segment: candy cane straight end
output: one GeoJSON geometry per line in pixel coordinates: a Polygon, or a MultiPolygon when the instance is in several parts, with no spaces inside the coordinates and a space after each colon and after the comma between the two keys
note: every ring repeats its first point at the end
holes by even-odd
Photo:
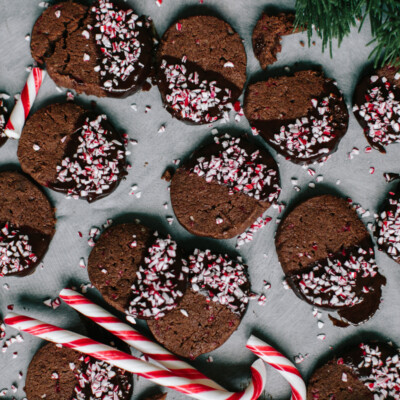
{"type": "Polygon", "coordinates": [[[4,130],[5,134],[10,138],[19,139],[26,120],[42,83],[46,75],[45,71],[35,66],[31,71],[21,93],[20,99],[16,103],[4,130]]]}

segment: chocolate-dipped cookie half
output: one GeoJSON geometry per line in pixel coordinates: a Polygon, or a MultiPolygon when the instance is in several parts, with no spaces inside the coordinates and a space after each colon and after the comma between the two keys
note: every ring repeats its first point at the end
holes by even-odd
{"type": "Polygon", "coordinates": [[[246,53],[241,39],[231,26],[221,19],[211,16],[194,16],[182,19],[170,26],[163,36],[157,54],[157,64],[158,68],[157,81],[165,107],[175,118],[194,124],[203,124],[213,122],[223,117],[227,118],[227,113],[232,109],[243,89],[246,79],[246,53]]]}
{"type": "Polygon", "coordinates": [[[173,210],[179,222],[191,233],[195,235],[223,239],[231,238],[241,233],[265,211],[278,197],[280,192],[278,167],[271,155],[264,148],[260,148],[243,137],[234,137],[227,134],[214,137],[214,143],[205,146],[194,152],[190,159],[177,170],[172,179],[170,191],[173,210]]]}
{"type": "Polygon", "coordinates": [[[357,85],[354,93],[353,104],[353,111],[356,118],[363,129],[366,138],[371,146],[382,153],[386,153],[385,147],[392,143],[400,142],[400,69],[390,66],[385,66],[364,77],[363,77],[357,85]]]}
{"type": "Polygon", "coordinates": [[[130,400],[133,392],[133,374],[112,366],[107,363],[79,353],[74,350],[49,343],[44,346],[36,352],[28,368],[25,389],[28,400],[42,400],[43,398],[51,400],[93,400],[97,399],[110,400],[130,400]]]}
{"type": "Polygon", "coordinates": [[[369,319],[378,309],[381,301],[382,287],[387,281],[380,273],[374,259],[374,252],[371,238],[366,228],[346,200],[332,195],[322,195],[307,200],[301,203],[285,216],[278,228],[275,241],[278,257],[289,284],[294,291],[300,298],[313,305],[328,310],[337,311],[340,320],[330,316],[331,320],[338,326],[346,326],[350,324],[359,324],[369,319]]]}
{"type": "Polygon", "coordinates": [[[325,77],[322,72],[309,70],[296,72],[291,76],[270,77],[267,81],[262,81],[249,85],[246,91],[244,102],[244,112],[250,123],[255,133],[259,133],[274,149],[292,162],[306,164],[324,160],[337,149],[339,142],[347,131],[349,115],[343,96],[333,80],[325,77]]]}
{"type": "Polygon", "coordinates": [[[101,97],[105,96],[114,97],[125,97],[135,92],[142,84],[150,72],[152,58],[153,44],[150,19],[139,16],[131,9],[107,0],[97,0],[90,6],[68,1],[58,3],[47,8],[35,23],[32,33],[31,46],[32,57],[40,64],[45,66],[50,76],[57,85],[75,90],[79,93],[84,93],[101,97]]]}
{"type": "Polygon", "coordinates": [[[307,399],[314,400],[328,399],[343,400],[394,400],[399,398],[400,388],[400,355],[398,350],[392,344],[377,342],[366,342],[349,348],[316,370],[311,377],[308,384],[307,392],[307,399]]]}
{"type": "Polygon", "coordinates": [[[22,169],[40,184],[54,190],[65,194],[69,197],[85,199],[90,202],[103,198],[115,190],[122,178],[126,175],[125,162],[125,149],[121,136],[109,122],[106,115],[86,110],[79,106],[72,103],[53,104],[39,110],[29,118],[23,130],[18,147],[18,156],[22,169]]]}
{"type": "Polygon", "coordinates": [[[246,311],[251,293],[249,280],[247,274],[247,267],[239,257],[235,260],[227,255],[213,253],[209,250],[204,251],[196,249],[186,262],[189,275],[189,287],[179,306],[164,317],[153,321],[148,321],[149,328],[157,341],[174,353],[180,356],[193,359],[200,355],[216,349],[226,342],[238,327],[246,311]]]}
{"type": "Polygon", "coordinates": [[[143,225],[137,224],[122,224],[113,226],[103,232],[93,249],[88,260],[88,271],[91,282],[100,292],[106,301],[118,310],[134,318],[147,319],[158,319],[177,307],[183,296],[186,288],[187,274],[182,271],[183,263],[176,242],[169,237],[162,238],[143,225]]]}
{"type": "Polygon", "coordinates": [[[0,276],[8,276],[13,275],[24,276],[32,273],[44,256],[55,233],[55,225],[56,221],[54,210],[44,193],[33,183],[19,172],[0,172],[0,276]]]}

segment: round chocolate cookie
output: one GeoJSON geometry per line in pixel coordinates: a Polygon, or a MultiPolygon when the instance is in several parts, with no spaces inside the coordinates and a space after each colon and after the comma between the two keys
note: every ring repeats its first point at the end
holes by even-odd
{"type": "Polygon", "coordinates": [[[232,137],[227,134],[215,138],[213,143],[197,150],[185,164],[176,171],[171,182],[171,200],[175,215],[181,224],[192,234],[220,239],[231,238],[241,233],[265,211],[278,197],[280,192],[278,167],[271,155],[264,149],[258,148],[243,137],[232,137]]]}
{"type": "Polygon", "coordinates": [[[203,251],[196,249],[187,262],[189,274],[189,288],[178,307],[161,319],[148,322],[149,327],[156,340],[172,352],[180,356],[193,359],[204,353],[210,352],[224,344],[238,327],[247,307],[250,295],[250,285],[247,274],[247,267],[240,258],[233,260],[226,255],[215,255],[209,250],[203,251]]]}
{"type": "Polygon", "coordinates": [[[394,400],[399,398],[400,388],[400,354],[393,346],[385,343],[372,342],[370,343],[362,343],[347,350],[343,354],[327,363],[315,371],[309,381],[307,399],[312,400],[330,399],[341,400],[385,400],[394,400]]]}
{"type": "Polygon", "coordinates": [[[294,13],[281,13],[274,15],[263,13],[262,14],[255,27],[253,32],[252,39],[254,54],[259,61],[262,68],[265,69],[271,64],[277,61],[277,53],[281,52],[282,47],[281,42],[282,36],[288,35],[294,33],[294,23],[295,17],[294,13]]]}
{"type": "Polygon", "coordinates": [[[400,183],[395,192],[390,192],[387,199],[381,208],[375,232],[377,238],[377,242],[380,250],[383,250],[398,263],[400,263],[400,183]]]}
{"type": "Polygon", "coordinates": [[[49,400],[93,400],[97,399],[110,400],[130,400],[133,392],[133,375],[121,369],[112,366],[106,363],[64,347],[59,347],[52,343],[44,345],[34,356],[27,371],[25,390],[28,400],[41,400],[45,398],[49,400]]]}
{"type": "Polygon", "coordinates": [[[328,155],[335,151],[341,139],[347,131],[349,117],[346,105],[342,95],[336,86],[334,81],[324,76],[321,72],[306,70],[295,73],[291,76],[281,76],[249,85],[246,91],[244,102],[244,112],[255,132],[260,134],[275,150],[293,162],[307,164],[326,159],[328,155]]]}
{"type": "Polygon", "coordinates": [[[381,286],[385,284],[386,280],[378,271],[374,258],[374,253],[372,241],[366,228],[346,200],[330,195],[324,195],[309,199],[295,207],[284,219],[279,226],[275,241],[279,260],[288,282],[296,294],[302,299],[313,305],[328,310],[337,311],[342,320],[338,320],[330,316],[331,320],[337,325],[346,327],[349,323],[358,324],[370,318],[379,307],[382,291],[381,286]]]}
{"type": "Polygon", "coordinates": [[[114,307],[134,318],[147,319],[159,318],[176,307],[184,294],[186,286],[186,275],[182,271],[182,262],[177,249],[177,245],[169,236],[165,239],[160,238],[157,233],[153,233],[147,228],[139,224],[120,224],[107,229],[98,240],[88,259],[88,271],[91,282],[100,292],[106,301],[114,307]]]}
{"type": "Polygon", "coordinates": [[[18,156],[22,169],[42,185],[59,192],[64,193],[69,197],[86,199],[89,203],[104,197],[116,189],[122,177],[126,175],[125,166],[125,149],[121,137],[107,120],[106,115],[101,115],[84,109],[72,103],[54,104],[41,109],[28,119],[19,141],[18,156]]]}
{"type": "Polygon", "coordinates": [[[246,79],[246,53],[240,37],[229,24],[215,17],[209,16],[193,16],[178,21],[169,28],[164,35],[157,53],[158,75],[158,84],[166,109],[175,117],[184,121],[196,124],[203,124],[213,122],[223,117],[227,117],[227,112],[232,109],[243,89],[246,79]]]}
{"type": "Polygon", "coordinates": [[[398,68],[389,66],[385,66],[370,75],[363,77],[358,84],[355,90],[353,102],[353,110],[354,114],[364,131],[364,133],[370,145],[382,153],[386,153],[385,146],[395,142],[400,142],[400,73],[398,68]]]}
{"type": "Polygon", "coordinates": [[[30,274],[43,258],[55,233],[55,225],[56,221],[54,211],[49,201],[39,188],[22,175],[16,172],[0,172],[0,276],[8,276],[13,275],[24,276],[30,274]]]}
{"type": "Polygon", "coordinates": [[[4,103],[4,102],[1,98],[0,101],[0,147],[4,145],[8,138],[5,133],[5,128],[8,118],[8,110],[4,103]]]}
{"type": "Polygon", "coordinates": [[[91,7],[70,1],[59,3],[47,8],[35,23],[32,34],[31,47],[32,56],[39,65],[45,64],[47,71],[57,85],[73,89],[80,93],[84,93],[98,96],[125,97],[135,92],[142,84],[150,72],[152,56],[152,38],[150,21],[143,17],[139,17],[130,9],[117,6],[108,0],[96,0],[91,7]]]}

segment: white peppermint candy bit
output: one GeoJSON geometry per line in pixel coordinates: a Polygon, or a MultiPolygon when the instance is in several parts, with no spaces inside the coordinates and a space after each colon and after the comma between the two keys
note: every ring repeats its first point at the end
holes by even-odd
{"type": "MultiPolygon", "coordinates": [[[[125,371],[113,367],[103,361],[97,361],[88,356],[81,356],[80,361],[84,363],[80,368],[71,362],[70,368],[74,373],[77,381],[72,400],[95,400],[99,399],[106,400],[115,400],[126,397],[132,388],[128,377],[125,371]]],[[[58,379],[58,373],[57,377],[51,378],[58,379]]]]}
{"type": "Polygon", "coordinates": [[[368,89],[365,98],[365,103],[358,105],[354,105],[353,110],[366,122],[367,126],[366,133],[373,143],[379,144],[383,146],[396,142],[400,142],[400,104],[399,100],[395,98],[394,90],[396,86],[392,84],[384,77],[371,76],[370,81],[372,87],[368,89]]]}
{"type": "Polygon", "coordinates": [[[165,97],[166,101],[171,108],[183,118],[197,123],[202,122],[214,122],[220,118],[220,114],[233,108],[232,101],[232,94],[230,88],[218,87],[216,81],[200,80],[198,72],[190,72],[186,66],[187,57],[183,56],[181,64],[168,64],[167,60],[163,59],[160,68],[164,75],[168,88],[168,92],[165,97]],[[211,110],[214,115],[210,114],[211,110]]]}
{"type": "Polygon", "coordinates": [[[229,259],[227,255],[217,255],[208,250],[202,251],[197,248],[187,261],[187,265],[189,269],[189,278],[192,290],[200,293],[206,296],[209,301],[213,301],[227,306],[230,310],[236,314],[241,315],[245,310],[249,301],[250,293],[250,289],[245,265],[240,262],[229,259]]]}
{"type": "Polygon", "coordinates": [[[125,158],[125,151],[123,145],[118,140],[110,138],[111,133],[104,128],[102,122],[108,118],[104,115],[99,115],[96,119],[87,118],[83,126],[79,132],[78,141],[79,143],[73,156],[66,156],[56,168],[57,172],[55,187],[59,184],[74,184],[72,188],[68,189],[67,196],[75,198],[90,198],[98,196],[108,192],[112,186],[117,182],[120,176],[124,171],[123,167],[125,158]]]}
{"type": "Polygon", "coordinates": [[[0,276],[4,276],[9,274],[22,272],[28,268],[38,260],[36,255],[33,251],[30,241],[29,235],[23,233],[19,230],[13,227],[7,222],[1,226],[0,235],[0,276]]]}
{"type": "Polygon", "coordinates": [[[157,319],[163,317],[166,311],[173,310],[178,304],[179,299],[184,295],[179,289],[179,282],[185,279],[184,274],[179,271],[176,267],[177,259],[177,244],[168,235],[167,239],[157,238],[154,243],[148,250],[148,254],[144,259],[144,265],[140,265],[136,274],[136,280],[132,287],[133,299],[130,303],[127,313],[129,316],[143,318],[153,318],[157,319]]]}
{"type": "MultiPolygon", "coordinates": [[[[310,271],[295,276],[300,292],[311,302],[316,305],[322,307],[350,307],[363,302],[363,295],[356,293],[356,287],[358,279],[369,277],[373,277],[378,273],[375,261],[366,250],[358,247],[357,254],[349,255],[345,261],[341,261],[335,257],[327,258],[325,263],[317,263],[310,271]]],[[[369,293],[369,288],[365,287],[363,293],[369,293]]]]}
{"type": "Polygon", "coordinates": [[[333,111],[330,106],[328,96],[320,100],[312,99],[312,106],[314,110],[317,110],[320,117],[316,118],[315,116],[305,117],[296,120],[295,124],[284,125],[280,127],[280,132],[275,134],[271,142],[279,146],[283,151],[287,153],[292,157],[302,159],[306,159],[317,154],[322,155],[329,152],[329,149],[325,146],[329,146],[329,142],[333,141],[336,137],[332,123],[331,118],[333,111]],[[317,147],[320,149],[316,152],[317,147]]]}
{"type": "Polygon", "coordinates": [[[131,9],[127,10],[123,10],[116,7],[111,2],[104,0],[99,0],[96,5],[90,9],[95,16],[96,22],[93,27],[88,25],[87,28],[88,31],[94,30],[95,39],[97,44],[100,48],[102,55],[98,64],[94,70],[99,73],[103,80],[104,88],[109,89],[118,90],[118,86],[120,82],[126,81],[133,71],[143,69],[144,66],[139,61],[142,51],[143,44],[138,40],[143,23],[131,9]]]}
{"type": "Polygon", "coordinates": [[[258,149],[249,155],[241,145],[241,139],[226,134],[221,137],[214,137],[214,141],[222,147],[218,154],[212,155],[210,160],[203,157],[198,158],[196,165],[190,170],[208,182],[217,181],[219,184],[228,186],[232,192],[241,192],[257,200],[272,202],[277,199],[281,190],[277,182],[277,175],[278,173],[276,169],[262,163],[262,157],[258,149]],[[264,188],[268,188],[267,192],[264,188]]]}
{"type": "Polygon", "coordinates": [[[7,136],[4,132],[5,126],[7,121],[6,120],[5,114],[7,113],[7,109],[4,105],[4,103],[2,99],[0,97],[0,138],[7,138],[7,136]]]}

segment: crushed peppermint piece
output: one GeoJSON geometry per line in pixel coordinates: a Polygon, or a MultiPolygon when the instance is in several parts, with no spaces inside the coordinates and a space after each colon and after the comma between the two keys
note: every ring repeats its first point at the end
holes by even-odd
{"type": "Polygon", "coordinates": [[[158,130],[158,133],[162,133],[166,131],[166,127],[164,123],[163,126],[162,124],[158,130]]]}
{"type": "Polygon", "coordinates": [[[178,304],[179,299],[184,295],[179,288],[182,282],[185,278],[184,274],[179,271],[177,265],[177,244],[169,236],[165,239],[157,238],[152,246],[148,247],[148,253],[144,260],[144,264],[139,266],[136,275],[136,279],[131,288],[133,296],[127,311],[126,311],[129,316],[141,318],[153,318],[157,319],[164,316],[166,311],[173,310],[178,304]]]}
{"type": "Polygon", "coordinates": [[[86,263],[84,258],[82,258],[84,257],[80,258],[79,265],[81,268],[86,268],[86,263]]]}
{"type": "Polygon", "coordinates": [[[240,315],[244,312],[249,301],[250,288],[245,266],[240,260],[232,260],[226,255],[218,254],[214,254],[209,250],[204,251],[196,249],[193,254],[188,258],[187,265],[189,269],[189,280],[193,291],[198,292],[206,296],[209,301],[214,301],[226,306],[234,313],[240,315]]]}
{"type": "Polygon", "coordinates": [[[33,144],[33,150],[35,151],[39,151],[40,150],[40,146],[36,144],[33,144]]]}
{"type": "Polygon", "coordinates": [[[322,341],[326,339],[326,335],[324,334],[319,334],[318,333],[317,338],[322,341]]]}
{"type": "Polygon", "coordinates": [[[132,105],[131,103],[131,107],[133,111],[137,111],[137,106],[134,102],[132,105]]]}
{"type": "Polygon", "coordinates": [[[264,217],[259,217],[245,232],[238,236],[236,244],[236,248],[238,248],[247,243],[253,240],[254,234],[267,225],[272,219],[273,218],[266,216],[268,217],[262,218],[264,217]]]}

